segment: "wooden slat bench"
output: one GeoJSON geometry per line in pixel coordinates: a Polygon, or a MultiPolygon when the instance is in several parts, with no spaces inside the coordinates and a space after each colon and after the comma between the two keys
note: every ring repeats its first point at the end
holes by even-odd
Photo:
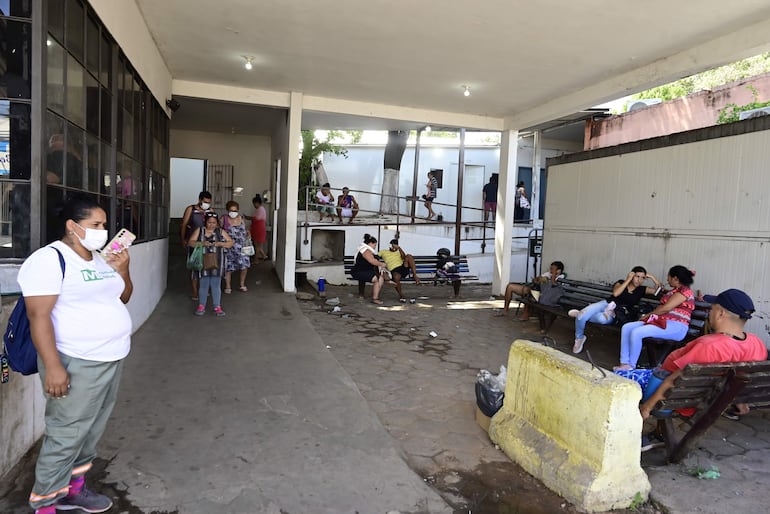
{"type": "MultiPolygon", "coordinates": [[[[612,293],[613,285],[599,284],[563,278],[559,280],[564,289],[565,293],[559,301],[559,307],[544,306],[530,298],[517,298],[520,302],[528,305],[536,311],[549,314],[553,318],[545,325],[546,331],[557,317],[569,318],[568,311],[572,309],[581,309],[588,305],[608,298],[612,293]]],[[[644,338],[644,344],[649,367],[655,367],[660,365],[667,355],[672,351],[683,346],[690,341],[706,333],[708,316],[710,304],[703,302],[696,302],[696,309],[692,314],[687,336],[681,341],[674,341],[656,338],[644,338]]],[[[597,331],[620,335],[621,326],[614,324],[603,325],[588,322],[588,326],[597,331]]],[[[640,303],[648,313],[659,305],[659,300],[654,297],[645,296],[640,303]]]]}
{"type": "MultiPolygon", "coordinates": [[[[432,255],[426,256],[414,256],[416,272],[422,282],[433,282],[434,287],[435,286],[445,282],[451,285],[451,282],[436,275],[437,256],[432,255]]],[[[457,265],[460,277],[459,280],[476,280],[479,278],[470,273],[467,256],[463,255],[459,255],[450,257],[457,265]]],[[[351,277],[351,270],[354,264],[354,256],[344,256],[344,268],[349,280],[356,280],[351,277]]],[[[366,283],[359,281],[359,294],[363,296],[366,283]]],[[[410,276],[409,278],[401,279],[402,283],[414,282],[414,278],[410,276]]]]}
{"type": "Polygon", "coordinates": [[[668,461],[674,463],[682,460],[730,404],[747,403],[757,407],[770,406],[770,361],[699,365],[691,364],[687,366],[676,380],[673,387],[666,392],[666,398],[657,404],[652,414],[658,419],[658,431],[665,441],[668,461]],[[689,418],[682,418],[675,410],[685,408],[697,408],[696,413],[689,418]],[[680,436],[674,424],[674,419],[686,419],[684,434],[680,436]]]}

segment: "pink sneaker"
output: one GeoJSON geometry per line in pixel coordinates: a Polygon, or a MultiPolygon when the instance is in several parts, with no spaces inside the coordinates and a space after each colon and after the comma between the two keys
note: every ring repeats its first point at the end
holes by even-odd
{"type": "Polygon", "coordinates": [[[197,316],[203,316],[205,313],[205,307],[203,304],[199,304],[194,313],[197,316]]]}
{"type": "Polygon", "coordinates": [[[221,307],[222,306],[216,306],[214,309],[214,313],[215,313],[217,317],[222,317],[226,315],[226,314],[221,307]]]}

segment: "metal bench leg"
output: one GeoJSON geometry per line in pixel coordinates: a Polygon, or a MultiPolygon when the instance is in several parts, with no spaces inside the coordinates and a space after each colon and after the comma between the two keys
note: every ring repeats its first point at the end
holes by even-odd
{"type": "Polygon", "coordinates": [[[366,282],[362,281],[359,281],[358,286],[359,292],[359,296],[363,297],[365,296],[365,292],[366,282]]]}
{"type": "MultiPolygon", "coordinates": [[[[733,370],[730,375],[723,389],[707,411],[701,415],[686,434],[676,443],[670,446],[667,439],[667,449],[670,448],[668,459],[670,463],[678,463],[687,455],[692,447],[695,446],[711,425],[720,417],[721,413],[732,401],[743,388],[747,385],[747,381],[742,377],[736,376],[733,370]]],[[[667,430],[666,433],[667,438],[673,434],[673,430],[667,430]]]]}

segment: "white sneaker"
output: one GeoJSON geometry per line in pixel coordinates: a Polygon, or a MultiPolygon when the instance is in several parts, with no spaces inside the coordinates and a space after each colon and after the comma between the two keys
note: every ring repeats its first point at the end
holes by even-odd
{"type": "Polygon", "coordinates": [[[575,342],[572,350],[574,354],[579,354],[583,349],[584,344],[586,341],[587,337],[583,335],[583,337],[575,339],[575,342]]]}
{"type": "Polygon", "coordinates": [[[573,318],[577,318],[581,311],[577,309],[572,309],[568,311],[568,315],[573,318]]]}

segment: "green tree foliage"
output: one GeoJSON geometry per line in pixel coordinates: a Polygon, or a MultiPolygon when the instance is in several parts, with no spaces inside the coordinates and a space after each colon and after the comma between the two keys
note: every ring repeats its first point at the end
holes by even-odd
{"type": "Polygon", "coordinates": [[[746,78],[770,72],[770,52],[759,55],[694,75],[638,93],[631,97],[635,99],[648,99],[659,98],[665,101],[681,97],[703,90],[709,89],[746,78]]]}
{"type": "Polygon", "coordinates": [[[718,115],[717,124],[724,124],[739,121],[740,115],[741,112],[768,106],[770,106],[770,101],[759,102],[759,92],[756,87],[749,85],[746,87],[752,92],[753,98],[753,102],[740,106],[734,103],[730,103],[720,110],[718,115]]]}
{"type": "Polygon", "coordinates": [[[336,155],[341,155],[347,158],[348,151],[343,147],[332,142],[341,139],[344,135],[339,131],[328,131],[325,141],[319,141],[314,130],[301,130],[302,144],[302,150],[299,165],[299,191],[298,200],[300,209],[304,209],[306,200],[307,190],[306,186],[311,185],[313,166],[318,162],[318,158],[324,153],[330,153],[336,155]]]}

